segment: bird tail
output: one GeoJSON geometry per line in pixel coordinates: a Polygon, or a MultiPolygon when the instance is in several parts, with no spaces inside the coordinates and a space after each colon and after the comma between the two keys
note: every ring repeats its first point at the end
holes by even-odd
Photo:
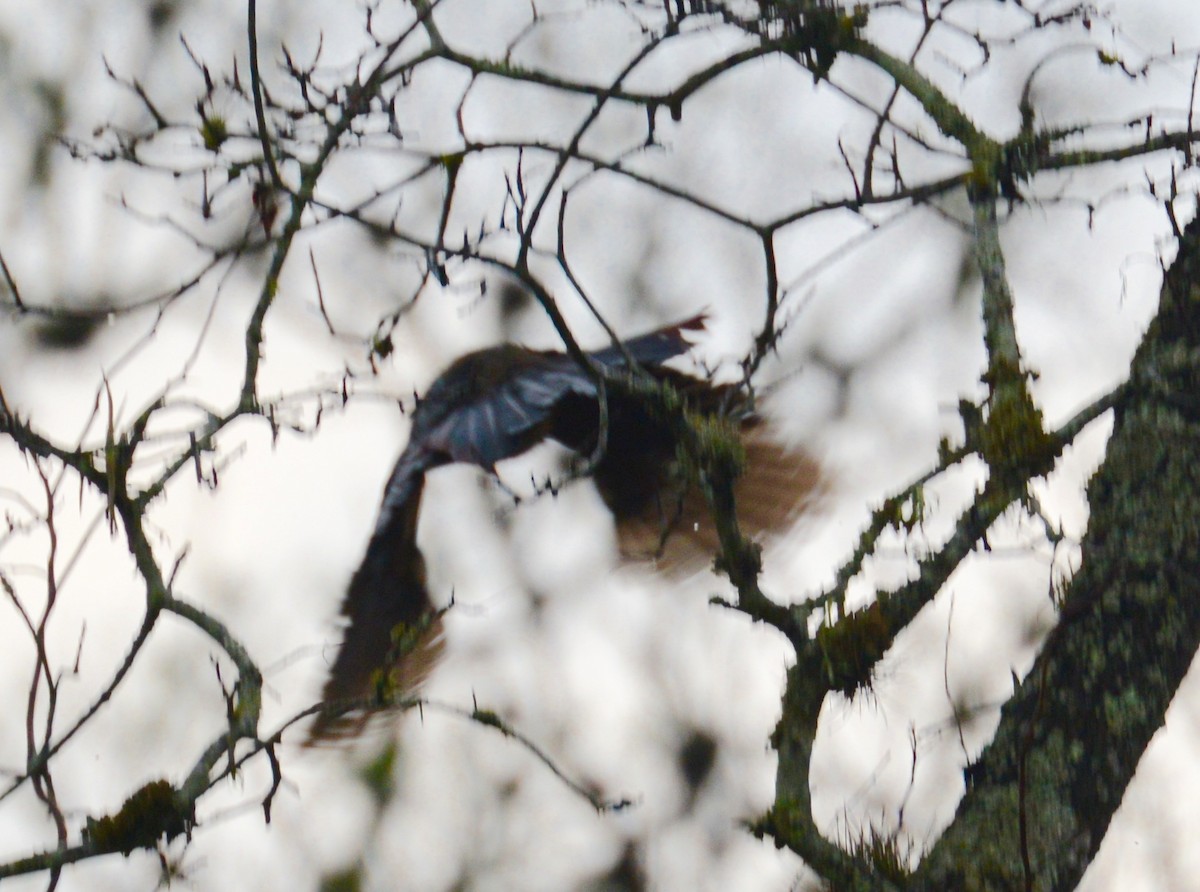
{"type": "MultiPolygon", "coordinates": [[[[441,611],[434,609],[427,592],[424,560],[416,542],[417,521],[424,479],[424,468],[410,468],[407,476],[388,488],[388,496],[363,561],[351,581],[342,611],[347,621],[344,640],[322,694],[325,710],[318,714],[308,736],[307,745],[349,737],[361,732],[375,708],[385,708],[413,695],[438,662],[443,650],[441,611]]],[[[403,461],[396,471],[404,471],[403,461]]]]}

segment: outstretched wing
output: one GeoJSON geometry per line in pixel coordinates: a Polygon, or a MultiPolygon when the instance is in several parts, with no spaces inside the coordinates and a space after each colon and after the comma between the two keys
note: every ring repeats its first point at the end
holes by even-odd
{"type": "MultiPolygon", "coordinates": [[[[615,473],[603,464],[596,474],[601,494],[616,517],[618,540],[622,555],[628,559],[653,561],[655,569],[683,576],[710,566],[721,545],[709,505],[698,486],[680,477],[670,457],[644,476],[655,475],[644,491],[653,497],[637,499],[624,492],[636,478],[630,471],[615,473]]],[[[788,448],[770,438],[766,425],[751,417],[740,428],[746,455],[745,468],[734,484],[737,519],[742,533],[756,540],[771,531],[780,531],[812,505],[819,496],[821,481],[818,465],[803,451],[788,448]]]]}
{"type": "MultiPolygon", "coordinates": [[[[597,390],[591,375],[570,356],[560,352],[537,352],[509,345],[468,355],[451,366],[434,384],[422,402],[414,423],[413,437],[431,451],[445,455],[447,461],[471,463],[490,470],[499,461],[524,453],[552,433],[556,413],[566,398],[594,402],[597,390]]],[[[614,372],[627,367],[629,358],[652,370],[691,347],[683,332],[703,328],[705,316],[701,315],[675,325],[588,354],[591,361],[614,372]]]]}
{"type": "Polygon", "coordinates": [[[655,367],[687,351],[691,345],[684,337],[684,331],[702,331],[705,327],[707,315],[702,313],[681,322],[631,339],[622,343],[621,347],[612,346],[590,353],[590,357],[601,365],[611,369],[627,366],[626,355],[630,356],[639,364],[650,367],[655,367]]]}
{"type": "Polygon", "coordinates": [[[398,462],[388,482],[378,520],[362,562],[353,577],[341,609],[347,622],[343,641],[323,692],[323,700],[332,708],[320,714],[309,732],[309,742],[342,737],[359,731],[366,715],[337,712],[350,700],[369,698],[386,687],[399,697],[413,693],[434,666],[442,648],[440,617],[430,602],[426,586],[424,561],[416,543],[416,531],[425,471],[434,461],[425,451],[411,444],[398,462]]]}

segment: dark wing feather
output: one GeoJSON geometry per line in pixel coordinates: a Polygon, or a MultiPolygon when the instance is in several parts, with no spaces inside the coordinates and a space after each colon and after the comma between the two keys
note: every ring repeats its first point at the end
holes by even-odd
{"type": "Polygon", "coordinates": [[[553,406],[568,393],[595,394],[593,383],[572,363],[568,365],[555,361],[566,357],[543,357],[533,353],[536,361],[526,363],[511,376],[493,385],[480,397],[462,406],[430,430],[426,441],[454,461],[474,464],[489,470],[498,462],[525,452],[543,439],[553,406]]]}
{"type": "MultiPolygon", "coordinates": [[[[378,520],[362,562],[353,577],[341,609],[347,621],[344,638],[323,693],[323,700],[332,707],[372,696],[384,680],[378,671],[387,671],[392,692],[400,697],[413,693],[433,667],[442,649],[440,618],[430,602],[426,586],[424,561],[416,543],[416,530],[425,472],[434,461],[422,449],[409,447],[398,462],[388,482],[378,520]]],[[[362,713],[337,715],[335,711],[319,714],[309,733],[309,743],[356,733],[366,719],[362,713]]]]}
{"type": "MultiPolygon", "coordinates": [[[[452,365],[434,384],[423,401],[414,424],[413,438],[451,461],[469,463],[491,470],[497,462],[526,452],[549,435],[556,410],[567,396],[595,401],[597,387],[589,374],[571,356],[558,352],[538,352],[508,345],[468,355],[452,365]]],[[[690,346],[682,332],[703,327],[703,315],[625,342],[623,351],[614,345],[591,353],[590,358],[604,368],[615,371],[628,366],[627,355],[651,369],[685,352],[690,346]]]]}
{"type": "Polygon", "coordinates": [[[623,342],[622,348],[612,346],[590,353],[591,358],[603,366],[614,369],[626,366],[626,353],[643,366],[655,367],[687,351],[691,345],[684,337],[684,331],[699,331],[704,329],[707,317],[703,313],[687,320],[623,342]]]}

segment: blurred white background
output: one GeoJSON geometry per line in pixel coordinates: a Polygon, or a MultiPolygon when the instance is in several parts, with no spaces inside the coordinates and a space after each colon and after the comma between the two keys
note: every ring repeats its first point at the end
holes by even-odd
{"type": "MultiPolygon", "coordinates": [[[[505,500],[472,470],[438,471],[427,492],[421,538],[439,601],[453,596],[448,657],[426,690],[433,699],[494,710],[543,749],[570,778],[635,807],[599,815],[517,743],[462,719],[431,712],[398,720],[397,797],[380,810],[356,772],[394,731],[380,731],[352,750],[282,748],[284,780],[267,826],[258,804],[271,782],[261,759],[206,798],[176,881],[189,889],[315,890],[322,876],[364,861],[369,889],[565,890],[601,883],[630,849],[654,890],[778,890],[807,887],[801,863],[739,829],[771,803],[775,763],[768,742],[790,654],[780,636],[707,603],[728,584],[708,573],[677,582],[618,563],[608,519],[586,485],[497,516],[505,500]],[[713,769],[692,789],[680,753],[713,741],[713,769]]],[[[791,326],[767,370],[778,429],[821,461],[828,485],[822,502],[767,547],[766,589],[779,600],[799,601],[829,585],[875,505],[934,464],[939,439],[958,435],[957,399],[982,394],[979,308],[961,197],[902,212],[820,214],[780,231],[777,248],[791,326]]],[[[27,303],[61,307],[124,306],[186,282],[204,258],[169,221],[218,243],[255,224],[246,189],[223,192],[217,219],[202,221],[200,181],[71,158],[51,137],[58,132],[86,141],[99,125],[145,126],[144,109],[104,71],[138,80],[168,118],[192,121],[203,80],[178,37],[218,75],[247,70],[243,4],[228,2],[6,2],[0,6],[0,249],[27,303]]],[[[150,513],[163,563],[186,551],[176,591],[224,620],[265,670],[268,730],[314,702],[338,638],[334,617],[409,423],[399,409],[458,354],[508,338],[543,348],[558,342],[536,306],[501,313],[502,282],[481,268],[455,267],[446,288],[427,288],[394,333],[394,350],[351,402],[302,436],[243,419],[220,437],[220,486],[209,491],[184,472],[150,513]]],[[[897,832],[919,852],[949,821],[962,790],[961,766],[990,739],[1014,672],[1026,672],[1049,622],[1051,581],[1079,565],[1086,479],[1102,459],[1107,422],[1088,429],[1041,491],[1067,539],[1053,548],[1036,525],[1011,517],[986,555],[973,556],[885,659],[873,697],[828,700],[812,768],[815,810],[831,836],[856,837],[866,825],[897,832]],[[968,710],[961,741],[954,709],[968,710]]],[[[1172,158],[1161,156],[1038,180],[1038,202],[1016,208],[1003,231],[1021,341],[1047,421],[1055,426],[1120,381],[1152,311],[1170,246],[1165,218],[1144,187],[1167,182],[1172,158]]],[[[853,191],[837,146],[861,153],[874,119],[791,62],[771,57],[739,68],[689,99],[678,122],[659,112],[656,147],[629,160],[630,169],[682,187],[737,215],[763,221],[853,191]]],[[[80,439],[106,379],[119,417],[130,418],[193,358],[175,390],[225,410],[238,399],[245,320],[266,263],[253,255],[169,307],[116,315],[78,346],[54,344],[42,319],[0,315],[0,386],[13,409],[66,444],[80,439]]],[[[594,176],[576,185],[565,226],[574,271],[622,335],[708,309],[712,319],[695,352],[708,363],[736,362],[761,321],[765,278],[760,243],[746,230],[617,176],[594,176]]],[[[1039,73],[1031,100],[1045,123],[1123,122],[1147,111],[1181,124],[1187,113],[1200,10],[1186,0],[1126,0],[1107,4],[1111,26],[1054,29],[983,58],[965,38],[941,35],[921,56],[926,72],[995,137],[1016,133],[1020,91],[1028,72],[1054,49],[1090,39],[1136,66],[1177,46],[1181,55],[1135,80],[1087,52],[1061,52],[1039,73]]],[[[55,786],[69,818],[113,812],[138,785],[161,775],[177,780],[224,725],[224,707],[208,639],[168,617],[112,702],[55,761],[55,786]]],[[[267,330],[261,394],[304,390],[366,368],[363,338],[416,287],[419,264],[345,223],[329,223],[301,237],[285,271],[267,330]],[[330,317],[343,334],[332,338],[318,309],[310,248],[330,317]]],[[[123,658],[141,620],[143,592],[120,540],[109,537],[100,500],[69,487],[57,492],[60,566],[84,543],[60,593],[47,651],[65,674],[58,705],[64,725],[89,704],[123,658]]],[[[1195,889],[1200,694],[1191,681],[1182,689],[1082,887],[1090,891],[1195,889]]],[[[564,12],[519,45],[517,61],[605,85],[642,39],[626,17],[603,5],[561,3],[564,12]]],[[[366,45],[361,4],[265,2],[259,11],[265,82],[283,91],[279,45],[347,74],[366,45]]],[[[591,103],[485,79],[474,85],[462,113],[473,139],[563,139],[591,103]]],[[[931,487],[932,518],[915,537],[885,545],[850,591],[855,605],[906,579],[924,542],[938,543],[984,473],[970,464],[931,487]]],[[[8,601],[0,606],[0,773],[20,773],[33,645],[8,601]]],[[[458,148],[453,110],[468,80],[446,64],[421,70],[399,111],[408,141],[423,152],[458,148]]],[[[437,15],[445,37],[463,50],[497,57],[530,19],[528,3],[446,0],[437,15]]],[[[498,220],[508,157],[464,164],[449,233],[498,220]]],[[[347,153],[321,183],[324,197],[343,201],[400,180],[412,159],[368,150],[347,153]]],[[[0,802],[0,861],[54,846],[54,828],[27,789],[0,802]]],[[[153,889],[162,867],[146,852],[69,867],[59,889],[153,889]]],[[[665,89],[737,44],[721,29],[692,36],[628,83],[633,90],[665,89]]],[[[44,599],[45,533],[0,536],[0,562],[32,610],[44,599]]],[[[21,515],[15,493],[44,510],[46,497],[33,469],[6,440],[0,443],[0,491],[9,518],[21,515]]],[[[614,105],[583,146],[609,157],[644,139],[645,113],[614,105]]],[[[440,208],[442,179],[431,177],[405,197],[404,219],[430,232],[440,208]]],[[[911,16],[877,11],[866,36],[903,54],[917,35],[911,16]]],[[[604,335],[560,277],[549,281],[581,341],[599,346],[604,335]]],[[[888,85],[862,63],[838,62],[834,82],[878,102],[888,85]]],[[[152,156],[171,169],[205,161],[194,137],[181,132],[154,145],[152,156]]],[[[959,23],[1002,32],[1018,19],[997,3],[960,3],[959,23]]],[[[901,149],[908,182],[958,171],[956,159],[901,149]]],[[[515,489],[554,462],[545,449],[501,468],[515,489]]],[[[5,890],[45,888],[45,875],[6,881],[5,890]]],[[[382,3],[379,20],[400,19],[400,4],[382,3]]],[[[105,401],[88,442],[103,441],[105,401]]]]}

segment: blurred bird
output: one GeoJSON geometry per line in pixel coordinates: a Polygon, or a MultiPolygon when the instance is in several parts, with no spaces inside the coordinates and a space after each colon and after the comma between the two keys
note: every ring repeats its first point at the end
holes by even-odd
{"type": "MultiPolygon", "coordinates": [[[[368,715],[337,714],[347,701],[389,695],[395,698],[413,694],[443,652],[441,615],[428,596],[424,560],[416,542],[419,509],[426,472],[450,463],[474,464],[493,474],[497,462],[523,453],[549,437],[586,457],[600,451],[591,473],[601,497],[614,516],[622,552],[626,557],[652,559],[662,568],[678,568],[713,556],[719,543],[702,493],[684,477],[676,463],[676,440],[668,424],[648,411],[641,400],[619,387],[606,387],[607,431],[602,445],[597,381],[575,359],[564,353],[504,345],[472,353],[456,361],[433,383],[415,410],[410,438],[387,483],[375,529],[341,608],[347,623],[343,642],[322,697],[330,709],[318,715],[309,735],[310,743],[358,732],[368,715]]],[[[703,315],[588,354],[591,363],[610,374],[631,373],[630,360],[655,379],[673,384],[692,411],[709,416],[726,415],[738,424],[747,452],[745,470],[734,488],[740,524],[751,535],[782,525],[802,509],[817,481],[817,467],[805,456],[788,452],[764,436],[760,417],[750,410],[745,393],[734,385],[713,383],[663,366],[690,348],[684,334],[704,329],[703,315]]]]}

